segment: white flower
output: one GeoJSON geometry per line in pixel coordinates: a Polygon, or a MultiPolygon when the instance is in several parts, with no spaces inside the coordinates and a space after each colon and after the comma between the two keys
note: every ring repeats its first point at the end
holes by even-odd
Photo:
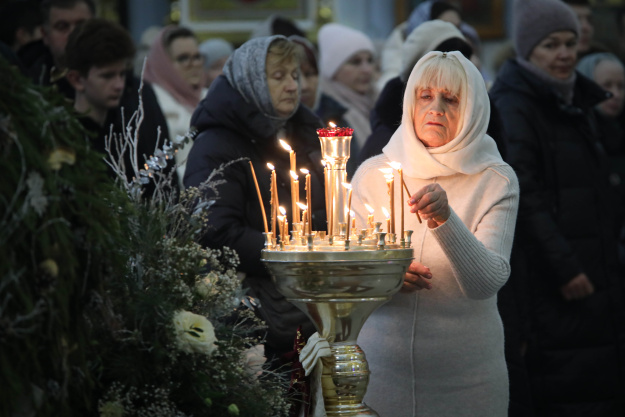
{"type": "Polygon", "coordinates": [[[217,293],[218,289],[216,288],[216,284],[219,279],[219,277],[215,272],[211,272],[203,278],[197,282],[195,287],[196,291],[201,297],[206,298],[217,293]]]}
{"type": "Polygon", "coordinates": [[[245,369],[249,376],[253,376],[257,377],[261,375],[263,371],[262,366],[266,362],[266,358],[264,355],[264,345],[260,344],[252,347],[248,349],[243,352],[245,360],[245,369]]]}
{"type": "Polygon", "coordinates": [[[212,323],[203,316],[186,311],[179,311],[174,315],[173,322],[177,338],[178,347],[182,350],[189,353],[195,352],[209,355],[218,347],[213,343],[217,341],[212,323]]]}

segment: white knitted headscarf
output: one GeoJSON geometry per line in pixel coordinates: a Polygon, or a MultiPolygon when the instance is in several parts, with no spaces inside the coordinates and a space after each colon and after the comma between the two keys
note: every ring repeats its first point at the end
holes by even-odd
{"type": "Polygon", "coordinates": [[[495,141],[486,134],[490,116],[490,105],[484,80],[477,68],[458,51],[444,53],[440,52],[429,52],[415,66],[408,80],[404,97],[402,123],[395,132],[388,143],[383,149],[383,153],[391,160],[402,164],[403,172],[410,177],[426,179],[457,174],[476,174],[493,165],[505,165],[498,151],[495,141]],[[427,62],[436,59],[450,59],[457,60],[465,71],[467,81],[466,90],[466,97],[461,97],[461,123],[455,138],[443,146],[431,148],[426,148],[416,135],[413,119],[415,104],[415,89],[422,81],[417,79],[421,67],[427,62]]]}
{"type": "Polygon", "coordinates": [[[339,67],[356,53],[362,51],[368,51],[375,55],[375,48],[372,42],[368,36],[362,32],[340,24],[334,23],[328,23],[321,27],[318,33],[319,57],[319,65],[320,75],[328,79],[332,79],[339,67]]]}

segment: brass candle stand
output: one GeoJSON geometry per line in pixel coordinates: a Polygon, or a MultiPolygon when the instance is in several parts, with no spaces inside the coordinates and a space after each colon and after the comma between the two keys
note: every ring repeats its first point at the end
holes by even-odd
{"type": "Polygon", "coordinates": [[[392,234],[380,231],[380,222],[367,229],[352,230],[347,234],[346,219],[346,190],[342,185],[346,180],[345,165],[349,156],[350,136],[320,137],[322,153],[326,163],[326,206],[328,210],[328,231],[305,234],[302,227],[294,226],[291,238],[279,243],[267,232],[265,248],[262,252],[262,260],[269,269],[278,291],[306,314],[313,321],[320,336],[329,342],[332,355],[322,358],[323,369],[321,379],[321,387],[327,416],[378,416],[376,412],[363,403],[370,374],[365,354],[357,344],[357,338],[366,320],[376,309],[389,300],[402,287],[404,275],[413,258],[410,239],[411,231],[407,231],[399,240],[392,234]]]}

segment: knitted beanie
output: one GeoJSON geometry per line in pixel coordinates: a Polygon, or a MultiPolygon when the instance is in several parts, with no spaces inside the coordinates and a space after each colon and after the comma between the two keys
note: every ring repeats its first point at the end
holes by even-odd
{"type": "Polygon", "coordinates": [[[328,23],[321,27],[318,33],[318,40],[320,59],[320,75],[331,80],[341,65],[347,61],[351,56],[360,51],[368,51],[375,55],[375,48],[372,42],[368,36],[362,32],[340,24],[334,23],[328,23]]]}
{"type": "Polygon", "coordinates": [[[579,25],[577,17],[570,7],[565,3],[560,0],[515,0],[514,5],[514,30],[513,35],[514,43],[517,54],[520,58],[527,59],[536,45],[551,33],[568,30],[573,32],[579,37],[579,25]]]}
{"type": "Polygon", "coordinates": [[[406,39],[401,47],[402,65],[400,76],[403,81],[407,80],[416,62],[427,53],[434,50],[437,46],[448,39],[457,38],[465,40],[465,38],[458,28],[451,23],[436,19],[421,23],[406,39]]]}

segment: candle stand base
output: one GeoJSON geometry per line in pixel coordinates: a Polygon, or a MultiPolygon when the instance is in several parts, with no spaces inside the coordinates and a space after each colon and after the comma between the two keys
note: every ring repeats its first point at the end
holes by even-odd
{"type": "Polygon", "coordinates": [[[365,354],[356,342],[362,326],[373,311],[389,300],[402,287],[404,275],[413,258],[412,248],[401,248],[397,245],[388,245],[380,251],[374,243],[366,246],[353,246],[346,250],[344,245],[316,247],[312,250],[262,250],[262,259],[270,271],[278,291],[305,313],[314,323],[319,334],[329,342],[332,355],[321,359],[323,364],[321,384],[327,417],[379,416],[376,412],[363,403],[370,374],[365,354]]]}

